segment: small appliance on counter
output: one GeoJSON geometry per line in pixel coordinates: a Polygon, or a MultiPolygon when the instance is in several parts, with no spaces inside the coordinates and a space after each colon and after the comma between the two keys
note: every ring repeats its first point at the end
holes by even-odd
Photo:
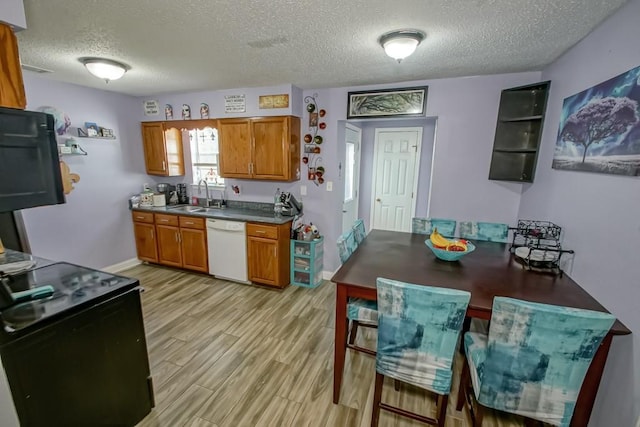
{"type": "Polygon", "coordinates": [[[303,207],[301,203],[295,199],[295,197],[289,192],[282,192],[280,196],[280,201],[282,204],[281,210],[280,212],[282,216],[295,216],[301,214],[303,207]]]}
{"type": "MultiPolygon", "coordinates": [[[[171,204],[171,200],[176,191],[176,187],[174,185],[166,183],[160,183],[158,184],[157,185],[157,193],[161,194],[165,196],[165,205],[167,204],[171,204]]],[[[158,206],[160,205],[156,205],[154,202],[154,206],[158,206]]],[[[177,198],[173,198],[176,200],[177,202],[177,198]]],[[[178,203],[173,203],[176,204],[178,203]]]]}
{"type": "Polygon", "coordinates": [[[189,200],[187,192],[187,184],[183,183],[180,183],[176,185],[177,191],[178,204],[189,204],[189,200]]]}

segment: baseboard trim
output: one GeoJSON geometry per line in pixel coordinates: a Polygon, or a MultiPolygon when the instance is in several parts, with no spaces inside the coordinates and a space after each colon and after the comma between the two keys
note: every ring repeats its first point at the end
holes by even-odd
{"type": "Polygon", "coordinates": [[[142,261],[136,258],[132,258],[122,262],[109,266],[102,268],[102,272],[103,271],[110,273],[118,273],[122,271],[127,269],[132,268],[142,263],[142,261]]]}
{"type": "Polygon", "coordinates": [[[329,271],[323,270],[322,274],[322,278],[325,280],[331,280],[331,279],[337,270],[333,272],[329,271]]]}

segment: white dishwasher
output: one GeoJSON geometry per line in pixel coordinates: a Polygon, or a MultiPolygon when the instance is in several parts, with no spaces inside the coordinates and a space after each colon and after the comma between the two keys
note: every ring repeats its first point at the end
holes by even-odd
{"type": "Polygon", "coordinates": [[[207,219],[207,232],[209,267],[209,273],[219,278],[245,283],[249,283],[247,269],[246,232],[246,226],[245,222],[233,221],[214,219],[207,219]]]}

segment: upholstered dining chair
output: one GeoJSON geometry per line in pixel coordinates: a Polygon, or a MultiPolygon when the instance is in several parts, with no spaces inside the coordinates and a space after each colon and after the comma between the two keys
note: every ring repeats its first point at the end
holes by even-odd
{"type": "Polygon", "coordinates": [[[456,226],[456,221],[448,219],[426,218],[414,217],[412,220],[412,233],[425,234],[430,235],[435,228],[437,228],[438,232],[443,235],[449,237],[454,237],[456,226]]]}
{"type": "Polygon", "coordinates": [[[353,229],[354,233],[356,242],[358,245],[364,240],[366,236],[366,232],[364,223],[363,219],[358,219],[354,222],[353,229]]]}
{"type": "Polygon", "coordinates": [[[474,426],[482,426],[483,410],[486,407],[523,416],[528,419],[541,421],[556,426],[569,426],[573,412],[585,375],[600,344],[615,321],[615,317],[607,313],[542,304],[503,297],[495,297],[493,303],[491,320],[488,335],[471,332],[465,333],[464,344],[466,357],[462,372],[456,409],[460,411],[466,402],[470,406],[474,426]]]}
{"type": "Polygon", "coordinates": [[[479,222],[465,221],[461,221],[459,225],[459,236],[466,239],[478,240],[496,242],[508,242],[508,225],[501,223],[479,222]]]}
{"type": "MultiPolygon", "coordinates": [[[[356,343],[357,334],[359,326],[370,328],[377,328],[377,302],[358,298],[349,298],[347,305],[347,318],[350,325],[350,329],[347,347],[368,354],[375,355],[375,351],[358,345],[356,343]]],[[[357,247],[357,242],[354,235],[353,229],[344,233],[338,238],[337,243],[338,251],[341,263],[345,263],[353,253],[357,247]]]]}
{"type": "Polygon", "coordinates": [[[385,410],[423,422],[441,427],[445,425],[446,408],[451,387],[453,358],[470,297],[470,292],[411,284],[383,278],[377,278],[378,317],[378,337],[376,361],[376,375],[371,426],[377,427],[381,408],[385,410]],[[432,392],[437,395],[437,417],[433,418],[403,410],[381,402],[382,388],[385,376],[432,392]]]}

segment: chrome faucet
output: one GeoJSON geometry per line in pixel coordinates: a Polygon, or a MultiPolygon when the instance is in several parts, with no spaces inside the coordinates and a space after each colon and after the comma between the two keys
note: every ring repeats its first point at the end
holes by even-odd
{"type": "Polygon", "coordinates": [[[210,201],[209,190],[208,185],[206,180],[202,179],[198,182],[198,193],[200,193],[201,189],[201,185],[203,182],[205,186],[206,200],[205,206],[209,206],[209,199],[210,201]]]}

